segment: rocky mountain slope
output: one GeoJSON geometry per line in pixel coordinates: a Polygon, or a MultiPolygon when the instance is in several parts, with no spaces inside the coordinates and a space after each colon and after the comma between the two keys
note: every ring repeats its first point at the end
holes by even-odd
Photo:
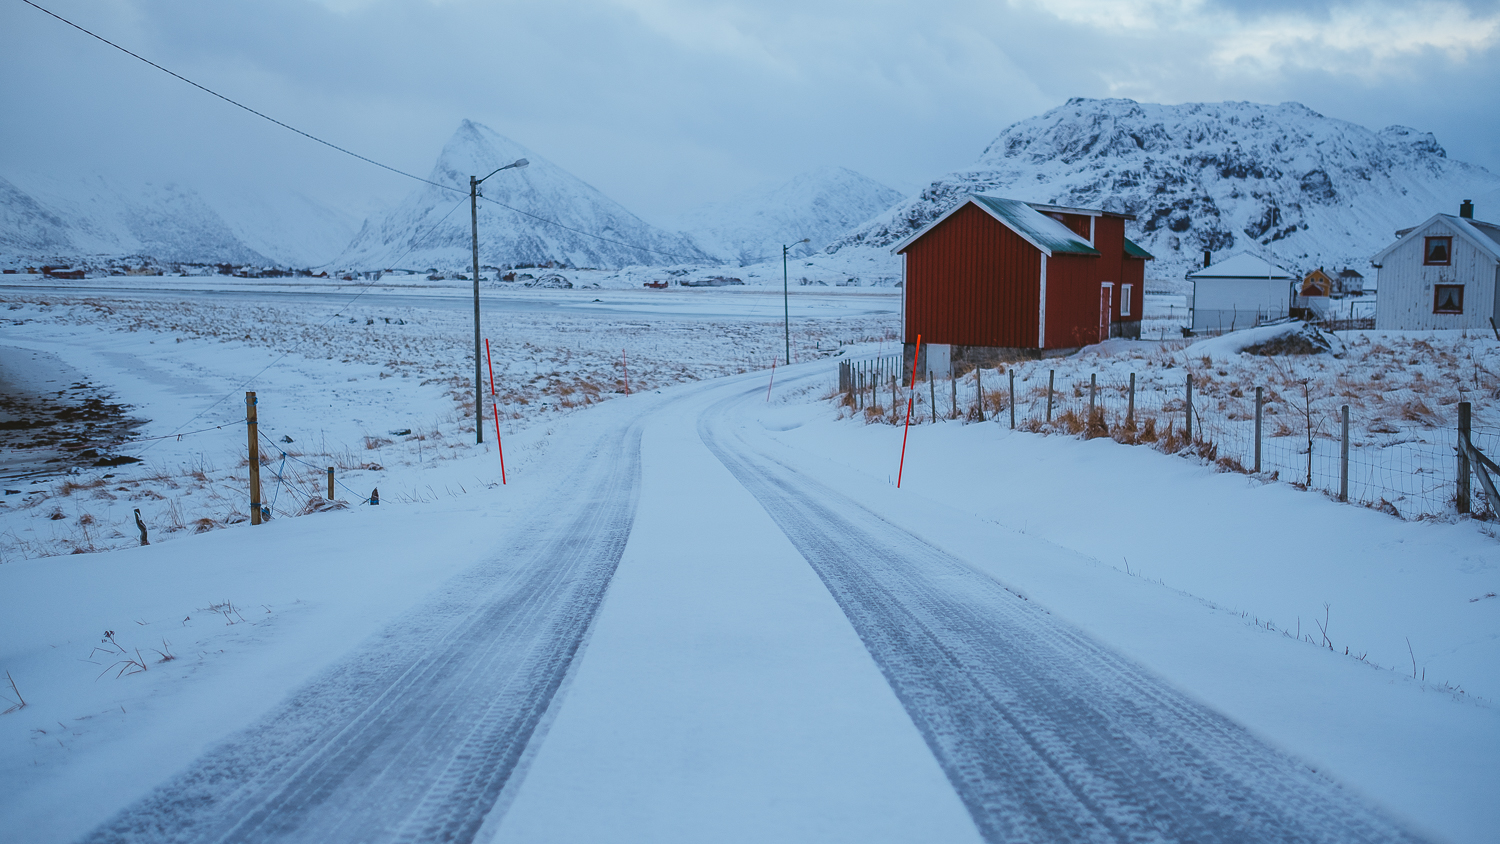
{"type": "Polygon", "coordinates": [[[131,182],[95,174],[74,178],[59,178],[21,172],[0,180],[0,260],[6,263],[96,261],[143,256],[160,262],[221,263],[307,267],[326,263],[354,233],[355,219],[298,195],[261,196],[240,191],[210,196],[174,182],[131,182]]]}
{"type": "Polygon", "coordinates": [[[447,143],[428,177],[431,182],[457,187],[456,192],[429,185],[418,188],[387,215],[367,222],[335,263],[340,267],[359,269],[410,268],[463,269],[471,265],[471,224],[467,181],[524,157],[531,163],[525,168],[498,173],[481,186],[485,200],[479,204],[480,262],[486,266],[555,263],[576,267],[612,268],[633,265],[668,265],[712,260],[685,237],[649,225],[583,181],[488,127],[465,120],[447,143]]]}
{"type": "MultiPolygon", "coordinates": [[[[1202,259],[1202,252],[1249,251],[1293,269],[1349,266],[1368,274],[1370,256],[1392,241],[1395,229],[1411,226],[1438,212],[1456,213],[1461,199],[1488,196],[1500,188],[1500,177],[1482,168],[1450,159],[1433,135],[1397,125],[1376,131],[1321,115],[1295,102],[1272,105],[1238,102],[1161,105],[1122,100],[1073,99],[1045,114],[1016,123],[1002,132],[971,167],[939,178],[918,194],[836,241],[828,250],[887,248],[945,212],[969,193],[984,192],[1025,200],[1127,212],[1138,217],[1127,231],[1158,258],[1147,271],[1157,278],[1178,277],[1202,259]]],[[[1480,207],[1475,216],[1500,220],[1500,207],[1480,207]]]]}
{"type": "Polygon", "coordinates": [[[847,168],[826,167],[802,174],[776,187],[751,191],[725,202],[709,203],[676,219],[676,226],[688,234],[706,252],[722,260],[744,266],[781,257],[781,246],[809,238],[811,243],[799,246],[793,255],[805,255],[822,248],[851,229],[886,210],[902,198],[900,193],[847,168]]]}

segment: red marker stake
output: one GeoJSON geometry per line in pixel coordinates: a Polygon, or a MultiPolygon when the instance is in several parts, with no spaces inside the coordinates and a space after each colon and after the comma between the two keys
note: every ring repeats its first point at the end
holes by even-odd
{"type": "Polygon", "coordinates": [[[910,420],[914,401],[915,374],[917,367],[917,360],[920,350],[920,333],[917,338],[914,356],[913,367],[910,384],[911,388],[908,401],[908,408],[903,436],[903,443],[900,464],[898,468],[898,478],[897,487],[900,488],[902,475],[904,468],[904,457],[910,420]]]}
{"type": "Polygon", "coordinates": [[[774,384],[774,374],[778,358],[773,355],[773,365],[771,371],[771,376],[770,383],[768,383],[768,390],[766,400],[768,402],[770,398],[772,385],[774,384]]]}
{"type": "Polygon", "coordinates": [[[499,454],[502,474],[502,485],[506,485],[506,476],[503,458],[503,449],[501,441],[500,426],[498,416],[498,407],[494,382],[492,361],[489,341],[487,337],[485,341],[486,356],[492,395],[492,408],[494,412],[496,431],[496,438],[497,450],[499,454]]]}

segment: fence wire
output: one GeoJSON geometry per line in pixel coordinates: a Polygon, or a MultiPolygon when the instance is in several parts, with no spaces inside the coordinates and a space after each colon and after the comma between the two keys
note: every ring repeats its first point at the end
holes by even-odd
{"type": "MultiPolygon", "coordinates": [[[[1195,377],[1191,433],[1189,437],[1186,372],[1175,382],[1140,379],[1133,390],[1128,376],[1097,374],[1093,378],[1053,373],[1034,367],[975,369],[951,378],[940,376],[919,380],[914,390],[906,387],[898,358],[856,366],[853,379],[841,380],[843,407],[870,422],[902,423],[908,396],[913,402],[912,424],[928,424],[958,419],[997,423],[1039,433],[1111,438],[1125,444],[1150,445],[1167,452],[1196,454],[1221,468],[1339,497],[1347,483],[1347,500],[1410,520],[1456,515],[1459,465],[1456,409],[1452,426],[1365,424],[1357,407],[1351,412],[1347,476],[1343,475],[1342,408],[1350,399],[1320,392],[1317,382],[1264,388],[1259,467],[1256,463],[1255,387],[1195,377]],[[898,398],[893,403],[890,382],[893,374],[901,384],[898,398]],[[864,369],[876,374],[869,378],[858,377],[864,369]]],[[[1485,455],[1500,455],[1500,426],[1473,425],[1469,436],[1474,446],[1485,455]]],[[[1471,513],[1486,518],[1500,512],[1500,502],[1489,502],[1478,481],[1471,484],[1471,513]]]]}

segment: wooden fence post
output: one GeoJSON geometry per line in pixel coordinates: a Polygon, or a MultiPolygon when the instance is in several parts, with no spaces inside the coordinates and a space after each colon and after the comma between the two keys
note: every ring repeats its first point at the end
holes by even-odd
{"type": "Polygon", "coordinates": [[[1097,385],[1097,374],[1092,372],[1090,377],[1089,400],[1089,407],[1086,425],[1086,430],[1091,430],[1095,421],[1097,385]]]}
{"type": "Polygon", "coordinates": [[[249,453],[249,474],[250,520],[252,526],[262,524],[261,507],[261,491],[258,440],[257,400],[255,391],[247,391],[245,395],[249,453]]]}
{"type": "Polygon", "coordinates": [[[957,376],[950,370],[951,409],[950,418],[958,418],[956,402],[956,382],[957,376]]]}
{"type": "Polygon", "coordinates": [[[1136,426],[1135,419],[1135,398],[1136,374],[1132,372],[1129,377],[1129,392],[1126,425],[1127,430],[1134,431],[1136,426]]]}
{"type": "Polygon", "coordinates": [[[1015,391],[1015,372],[1013,368],[1009,370],[1009,403],[1010,427],[1012,430],[1016,428],[1015,391]]]}
{"type": "Polygon", "coordinates": [[[330,502],[335,499],[335,480],[334,467],[327,467],[327,497],[330,502]]]}
{"type": "Polygon", "coordinates": [[[1046,415],[1046,421],[1049,425],[1052,422],[1055,370],[1049,370],[1049,376],[1047,392],[1046,415]]]}
{"type": "Polygon", "coordinates": [[[1470,441],[1471,427],[1471,402],[1460,402],[1458,406],[1459,413],[1458,428],[1459,446],[1457,456],[1457,511],[1462,514],[1471,512],[1471,470],[1468,452],[1464,445],[1470,441]]]}
{"type": "Polygon", "coordinates": [[[1192,374],[1188,373],[1186,379],[1186,412],[1185,433],[1187,441],[1190,446],[1193,442],[1193,429],[1192,374]]]}
{"type": "Polygon", "coordinates": [[[979,421],[981,422],[985,421],[981,371],[981,367],[976,366],[975,370],[976,379],[977,405],[979,421]]]}
{"type": "Polygon", "coordinates": [[[930,391],[930,419],[933,424],[936,420],[935,383],[933,371],[929,371],[929,375],[928,379],[930,391]]]}
{"type": "Polygon", "coordinates": [[[1342,422],[1341,429],[1341,451],[1340,488],[1339,501],[1348,502],[1349,456],[1350,441],[1349,432],[1349,405],[1343,405],[1341,411],[1342,422]]]}
{"type": "Polygon", "coordinates": [[[1254,473],[1259,474],[1262,470],[1262,446],[1264,391],[1262,386],[1256,386],[1255,398],[1254,439],[1254,473]]]}

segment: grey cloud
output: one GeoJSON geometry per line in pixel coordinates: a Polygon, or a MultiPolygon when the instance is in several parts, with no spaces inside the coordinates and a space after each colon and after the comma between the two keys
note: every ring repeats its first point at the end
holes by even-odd
{"type": "MultiPolygon", "coordinates": [[[[334,9],[304,0],[222,0],[218,2],[49,0],[59,11],[197,80],[328,139],[422,176],[460,119],[473,118],[536,150],[651,220],[821,165],[846,166],[896,186],[913,187],[970,162],[1003,127],[1075,96],[1127,96],[1171,102],[1232,99],[1298,100],[1324,113],[1374,127],[1401,122],[1436,133],[1452,154],[1500,170],[1495,110],[1475,109],[1496,69],[1496,50],[1460,66],[1440,57],[1418,57],[1401,78],[1374,84],[1302,70],[1252,78],[1205,73],[1203,45],[1180,33],[1108,33],[1059,21],[1035,10],[975,0],[921,6],[897,2],[721,4],[716,18],[654,18],[622,1],[582,0],[489,3],[375,0],[334,9]]],[[[409,183],[258,121],[102,46],[16,2],[0,6],[0,175],[8,169],[123,168],[184,178],[284,184],[359,209],[404,196],[409,183]]]]}

